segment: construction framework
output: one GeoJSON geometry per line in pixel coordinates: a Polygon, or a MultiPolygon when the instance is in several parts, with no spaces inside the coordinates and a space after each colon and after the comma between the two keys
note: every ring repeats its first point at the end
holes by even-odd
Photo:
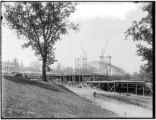
{"type": "Polygon", "coordinates": [[[76,58],[75,61],[75,75],[78,75],[79,79],[79,83],[81,81],[81,77],[84,81],[84,77],[82,77],[86,74],[87,70],[87,58],[85,57],[81,57],[83,58],[76,58]]]}
{"type": "MultiPolygon", "coordinates": [[[[87,74],[83,75],[81,74],[77,74],[61,75],[57,75],[53,74],[55,75],[49,75],[47,76],[48,80],[49,81],[53,82],[58,80],[63,84],[69,83],[73,85],[75,85],[81,83],[85,83],[91,87],[96,88],[102,89],[102,90],[110,92],[114,92],[125,93],[140,94],[144,96],[145,94],[145,90],[146,82],[144,81],[137,81],[127,80],[125,77],[121,76],[112,76],[102,75],[96,74],[98,75],[87,74]]],[[[35,78],[36,80],[36,76],[30,78],[34,79],[35,78]]],[[[40,77],[38,79],[42,77],[40,75],[40,77]]]]}
{"type": "Polygon", "coordinates": [[[75,74],[85,74],[87,71],[87,58],[83,57],[81,58],[75,58],[75,74]]]}
{"type": "Polygon", "coordinates": [[[133,93],[138,94],[138,91],[142,91],[142,95],[144,96],[145,92],[145,81],[138,81],[122,80],[114,80],[112,81],[88,81],[86,82],[92,86],[92,87],[101,88],[99,89],[104,89],[105,91],[112,92],[121,92],[120,90],[122,90],[122,92],[125,92],[128,94],[129,93],[133,93]]]}
{"type": "Polygon", "coordinates": [[[75,74],[79,74],[79,81],[81,81],[80,78],[81,80],[80,76],[81,78],[81,75],[83,80],[83,75],[87,74],[87,53],[82,47],[81,45],[82,53],[83,51],[83,56],[79,58],[75,58],[75,74]]]}

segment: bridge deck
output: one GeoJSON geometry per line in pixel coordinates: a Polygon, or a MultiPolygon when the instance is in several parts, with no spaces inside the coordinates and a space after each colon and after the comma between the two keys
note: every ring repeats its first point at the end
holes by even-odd
{"type": "Polygon", "coordinates": [[[142,91],[142,95],[144,95],[145,83],[145,81],[139,81],[123,80],[115,80],[107,81],[109,80],[105,80],[103,81],[86,81],[88,85],[89,83],[92,87],[101,88],[102,85],[104,87],[105,86],[106,91],[115,92],[117,92],[117,89],[120,89],[125,90],[125,88],[127,93],[129,93],[132,89],[136,95],[137,94],[138,94],[139,89],[140,90],[142,91]],[[120,87],[119,85],[120,83],[120,87]]]}
{"type": "Polygon", "coordinates": [[[106,81],[87,81],[87,83],[145,83],[145,81],[138,81],[124,80],[114,80],[108,81],[104,80],[106,81]]]}

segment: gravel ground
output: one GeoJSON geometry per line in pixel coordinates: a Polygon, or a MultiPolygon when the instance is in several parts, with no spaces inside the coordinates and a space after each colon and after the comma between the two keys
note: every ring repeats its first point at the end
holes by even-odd
{"type": "Polygon", "coordinates": [[[127,117],[134,118],[132,117],[143,118],[151,118],[152,116],[152,99],[151,97],[131,96],[121,95],[117,93],[113,93],[107,92],[97,89],[89,88],[85,87],[81,88],[76,87],[66,86],[68,88],[79,95],[88,99],[92,101],[102,108],[113,112],[117,114],[121,117],[127,117]],[[93,97],[93,92],[96,91],[96,98],[93,97]]]}

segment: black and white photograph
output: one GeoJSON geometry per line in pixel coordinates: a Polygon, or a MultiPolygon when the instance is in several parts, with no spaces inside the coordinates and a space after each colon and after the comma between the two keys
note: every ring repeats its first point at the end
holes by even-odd
{"type": "Polygon", "coordinates": [[[57,118],[64,119],[124,119],[130,119],[134,118],[147,119],[155,118],[155,81],[154,74],[155,68],[154,64],[155,38],[155,1],[93,1],[1,1],[1,38],[0,45],[1,49],[0,53],[1,63],[1,119],[53,119],[57,118]]]}

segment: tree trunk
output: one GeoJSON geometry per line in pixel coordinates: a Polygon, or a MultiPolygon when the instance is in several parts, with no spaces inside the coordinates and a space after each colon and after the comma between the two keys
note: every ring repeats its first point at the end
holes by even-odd
{"type": "Polygon", "coordinates": [[[46,60],[43,59],[42,68],[42,77],[43,81],[47,82],[46,73],[46,60]]]}

